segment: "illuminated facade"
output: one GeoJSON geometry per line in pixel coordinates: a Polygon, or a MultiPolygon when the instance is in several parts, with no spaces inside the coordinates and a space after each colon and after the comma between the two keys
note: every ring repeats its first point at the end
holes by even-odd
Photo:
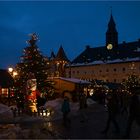
{"type": "Polygon", "coordinates": [[[140,40],[139,40],[132,42],[124,42],[119,44],[118,41],[118,33],[116,29],[116,27],[112,14],[111,15],[110,20],[108,24],[108,28],[106,34],[106,45],[101,47],[91,48],[90,46],[86,46],[86,49],[78,56],[71,62],[71,65],[68,65],[66,69],[66,77],[71,77],[83,79],[91,81],[95,79],[102,80],[106,82],[111,82],[120,83],[130,75],[133,74],[138,75],[140,78],[140,40]]]}

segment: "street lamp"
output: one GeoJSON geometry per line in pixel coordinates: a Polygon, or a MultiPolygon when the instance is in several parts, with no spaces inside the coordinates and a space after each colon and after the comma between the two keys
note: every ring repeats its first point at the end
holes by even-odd
{"type": "Polygon", "coordinates": [[[11,66],[9,69],[8,67],[8,70],[11,74],[13,72],[13,68],[11,66]]]}
{"type": "Polygon", "coordinates": [[[10,74],[14,79],[16,75],[17,77],[18,73],[11,67],[9,67],[8,70],[10,74]]]}
{"type": "MultiPolygon", "coordinates": [[[[15,68],[9,67],[8,70],[9,73],[13,78],[15,84],[16,76],[19,74],[13,69],[15,68]]],[[[8,93],[9,103],[10,104],[11,91],[13,91],[15,87],[14,85],[12,88],[10,88],[8,93]]],[[[15,93],[14,92],[14,94],[15,94],[15,93]]]]}

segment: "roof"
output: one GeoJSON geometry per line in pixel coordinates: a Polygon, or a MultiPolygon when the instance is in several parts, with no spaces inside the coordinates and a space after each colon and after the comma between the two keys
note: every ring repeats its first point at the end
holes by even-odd
{"type": "Polygon", "coordinates": [[[58,61],[69,61],[66,55],[62,46],[61,45],[56,56],[55,60],[58,61]]]}
{"type": "Polygon", "coordinates": [[[136,58],[136,61],[140,61],[140,40],[133,42],[127,42],[129,43],[124,42],[120,44],[118,44],[118,47],[114,47],[113,49],[109,50],[104,46],[93,48],[89,47],[91,46],[86,46],[86,49],[78,56],[72,61],[72,64],[86,64],[95,62],[102,63],[106,62],[106,63],[114,61],[114,63],[118,63],[117,62],[116,60],[123,61],[121,62],[128,61],[134,61],[136,58]]]}
{"type": "Polygon", "coordinates": [[[0,86],[4,88],[7,88],[13,86],[14,82],[13,78],[12,77],[8,72],[7,70],[0,69],[0,86]]]}
{"type": "Polygon", "coordinates": [[[108,27],[108,31],[113,29],[114,31],[114,28],[116,32],[116,28],[115,27],[116,25],[112,15],[112,14],[111,12],[110,22],[109,20],[108,27]]]}
{"type": "Polygon", "coordinates": [[[70,82],[80,84],[90,84],[91,82],[84,80],[73,78],[69,78],[59,77],[59,79],[70,82]]]}
{"type": "Polygon", "coordinates": [[[123,86],[119,83],[110,83],[112,82],[105,83],[104,81],[103,85],[106,86],[110,89],[119,89],[119,88],[123,86]]]}
{"type": "Polygon", "coordinates": [[[55,55],[53,51],[52,50],[51,55],[49,59],[51,60],[55,59],[55,55]]]}

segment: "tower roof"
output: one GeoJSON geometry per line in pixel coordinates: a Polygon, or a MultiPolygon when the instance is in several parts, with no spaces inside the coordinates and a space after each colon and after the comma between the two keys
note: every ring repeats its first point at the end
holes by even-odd
{"type": "Polygon", "coordinates": [[[63,45],[61,45],[56,56],[55,60],[58,61],[69,61],[66,55],[62,46],[63,45]]]}
{"type": "Polygon", "coordinates": [[[115,26],[115,22],[113,17],[111,12],[110,20],[108,24],[109,28],[111,26],[115,26]]]}
{"type": "Polygon", "coordinates": [[[55,59],[55,55],[53,51],[51,53],[50,60],[51,60],[55,59]]]}
{"type": "Polygon", "coordinates": [[[116,27],[116,26],[112,13],[111,14],[110,19],[108,24],[108,28],[107,32],[117,32],[116,27]]]}

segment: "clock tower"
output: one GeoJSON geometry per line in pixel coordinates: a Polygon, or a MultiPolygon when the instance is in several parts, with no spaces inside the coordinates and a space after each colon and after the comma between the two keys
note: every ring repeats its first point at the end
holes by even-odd
{"type": "Polygon", "coordinates": [[[111,12],[110,20],[108,24],[108,28],[106,34],[106,45],[107,49],[111,47],[111,50],[113,47],[117,47],[118,45],[118,33],[116,29],[116,25],[113,18],[112,14],[111,12]]]}

